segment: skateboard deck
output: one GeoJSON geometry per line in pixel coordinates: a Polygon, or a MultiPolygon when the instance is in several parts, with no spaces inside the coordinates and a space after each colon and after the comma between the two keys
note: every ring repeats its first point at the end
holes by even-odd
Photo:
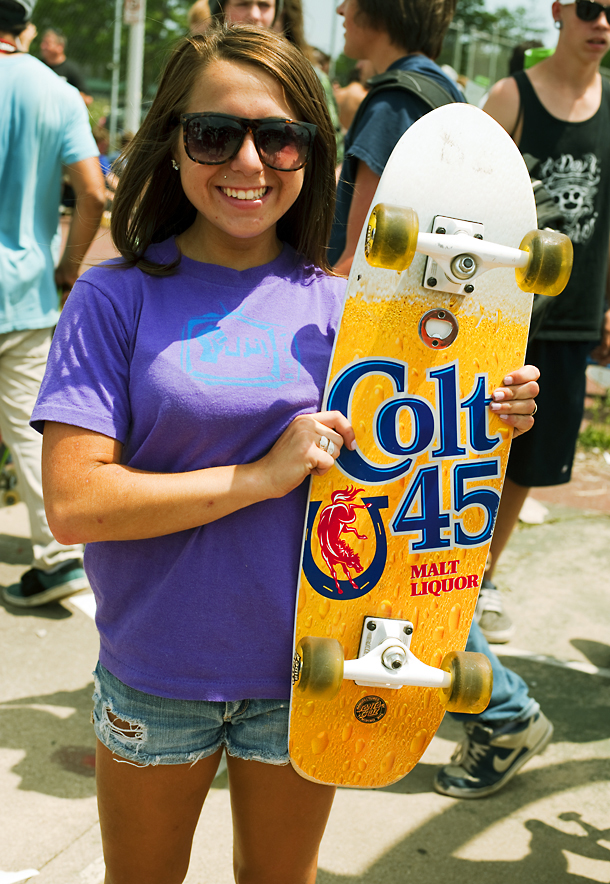
{"type": "Polygon", "coordinates": [[[342,450],[334,468],[324,477],[312,477],[298,589],[289,742],[292,766],[307,779],[346,786],[380,787],[401,779],[419,761],[447,710],[481,711],[487,704],[491,690],[491,668],[458,653],[465,647],[485,567],[513,430],[487,409],[490,395],[508,373],[523,364],[533,296],[526,292],[541,282],[534,258],[544,252],[544,271],[566,280],[547,285],[548,293],[568,281],[564,271],[549,269],[550,263],[567,263],[567,245],[559,256],[535,238],[536,214],[530,179],[518,150],[503,129],[482,111],[462,103],[429,112],[405,133],[388,161],[371,207],[377,207],[362,232],[348,283],[344,310],[331,361],[323,408],[346,413],[356,432],[357,450],[342,450]]]}

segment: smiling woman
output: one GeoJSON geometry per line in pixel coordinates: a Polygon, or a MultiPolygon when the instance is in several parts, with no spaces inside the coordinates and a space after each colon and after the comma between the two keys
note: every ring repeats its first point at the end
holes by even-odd
{"type": "MultiPolygon", "coordinates": [[[[146,253],[148,245],[195,228],[177,244],[187,250],[205,224],[207,207],[220,211],[218,232],[232,222],[218,188],[222,186],[244,191],[268,187],[264,202],[257,200],[253,210],[265,210],[257,229],[269,216],[278,229],[267,228],[263,239],[287,242],[319,266],[327,269],[326,247],[334,208],[335,137],[317,76],[298,50],[274,34],[257,28],[243,28],[187,38],[172,56],[153,106],[124,156],[132,174],[122,176],[113,207],[111,232],[118,249],[128,262],[156,273],[174,272],[175,262],[152,261],[146,253]],[[310,139],[306,165],[292,172],[269,168],[257,153],[256,144],[270,143],[268,126],[247,132],[237,155],[222,165],[208,165],[189,158],[183,146],[194,142],[190,123],[179,124],[184,114],[208,114],[212,112],[242,118],[288,120],[300,125],[280,133],[286,151],[286,136],[297,136],[301,146],[306,142],[302,128],[311,135],[315,125],[317,134],[310,139]],[[172,171],[171,160],[180,168],[179,176],[172,171]],[[202,189],[204,180],[210,182],[205,196],[202,189]]],[[[228,132],[214,125],[216,137],[228,138],[228,132]]],[[[232,138],[242,125],[231,121],[232,138]]],[[[211,120],[209,116],[199,117],[199,133],[202,121],[211,120]]],[[[206,140],[213,135],[206,123],[206,140]]],[[[244,241],[238,247],[242,262],[244,241]]],[[[251,243],[253,249],[259,247],[261,240],[251,243]]]]}
{"type": "Polygon", "coordinates": [[[50,524],[58,540],[87,539],[86,567],[97,601],[100,647],[94,698],[97,787],[108,884],[179,884],[186,874],[194,828],[223,751],[227,749],[233,807],[235,879],[264,884],[314,884],[319,845],[335,790],[301,779],[288,763],[287,737],[293,615],[308,476],[329,471],[344,444],[354,445],[354,430],[340,413],[318,411],[346,282],[328,273],[325,252],[334,201],[334,134],[318,79],[300,52],[272,31],[243,26],[186,38],[171,58],[148,117],[128,148],[113,210],[112,233],[123,257],[90,270],[79,279],[58,324],[35,419],[44,429],[44,486],[50,524]],[[277,625],[270,645],[266,623],[270,609],[277,625]],[[219,640],[208,641],[210,622],[219,640]]]}

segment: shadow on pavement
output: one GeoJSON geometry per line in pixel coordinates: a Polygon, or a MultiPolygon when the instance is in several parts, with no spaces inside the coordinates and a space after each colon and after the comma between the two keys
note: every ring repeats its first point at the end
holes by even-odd
{"type": "Polygon", "coordinates": [[[65,607],[59,602],[55,602],[44,605],[27,608],[18,607],[5,602],[0,595],[0,607],[3,607],[10,616],[15,617],[35,617],[42,619],[58,621],[68,619],[74,616],[72,611],[65,607]]]}
{"type": "Polygon", "coordinates": [[[583,639],[571,639],[571,644],[580,652],[586,656],[590,663],[599,668],[606,668],[610,669],[610,645],[600,642],[583,639]]]}
{"type": "Polygon", "coordinates": [[[14,565],[29,565],[32,560],[32,545],[30,539],[12,535],[0,534],[0,560],[4,563],[14,565]]]}
{"type": "MultiPolygon", "coordinates": [[[[559,793],[608,781],[607,758],[582,761],[572,761],[522,772],[502,791],[501,796],[478,801],[457,801],[443,813],[438,814],[386,852],[361,875],[339,875],[322,870],[318,872],[317,884],[381,884],[389,881],[402,880],[419,884],[436,884],[440,881],[456,884],[471,884],[475,881],[509,884],[519,881],[541,884],[590,884],[592,877],[583,877],[574,869],[569,868],[571,861],[566,852],[582,862],[601,861],[606,869],[610,856],[608,847],[598,842],[608,841],[610,830],[599,830],[583,821],[579,813],[568,811],[561,814],[558,819],[576,822],[580,828],[579,834],[568,833],[536,818],[523,819],[523,808],[559,793]],[[489,828],[517,812],[530,837],[528,855],[514,860],[466,859],[456,854],[489,828]]],[[[564,801],[571,801],[567,793],[564,801]]]]}
{"type": "Polygon", "coordinates": [[[0,747],[26,753],[11,769],[20,779],[19,789],[70,799],[90,797],[95,794],[94,768],[95,738],[91,721],[93,683],[73,692],[61,691],[53,694],[28,697],[0,704],[0,747]]]}

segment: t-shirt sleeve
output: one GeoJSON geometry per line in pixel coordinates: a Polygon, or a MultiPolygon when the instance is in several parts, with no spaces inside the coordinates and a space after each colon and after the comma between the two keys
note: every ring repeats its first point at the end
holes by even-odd
{"type": "MultiPolygon", "coordinates": [[[[129,326],[134,324],[125,306],[120,308],[96,286],[80,279],[72,290],[55,331],[44,378],[32,416],[31,425],[41,433],[46,420],[68,424],[101,433],[124,443],[128,436],[131,420],[129,389],[131,350],[129,326]]],[[[106,273],[122,273],[106,269],[106,273]]]]}
{"type": "Polygon", "coordinates": [[[68,165],[92,157],[97,157],[99,152],[91,130],[87,108],[82,98],[75,88],[66,86],[66,99],[64,105],[64,115],[63,140],[61,154],[61,160],[63,164],[68,165]]]}
{"type": "Polygon", "coordinates": [[[403,90],[386,90],[371,99],[354,139],[346,153],[364,162],[380,177],[392,152],[399,139],[415,121],[427,110],[427,106],[416,97],[410,95],[403,90]]]}

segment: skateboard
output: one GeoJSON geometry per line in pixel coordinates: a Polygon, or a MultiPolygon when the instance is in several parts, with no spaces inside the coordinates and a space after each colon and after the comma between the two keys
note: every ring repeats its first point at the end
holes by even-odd
{"type": "Polygon", "coordinates": [[[17,483],[17,477],[11,459],[9,450],[0,437],[0,506],[10,506],[19,502],[20,498],[17,483]]]}
{"type": "Polygon", "coordinates": [[[552,296],[565,288],[571,269],[571,244],[566,236],[536,229],[536,214],[529,174],[513,141],[493,119],[475,107],[456,103],[428,113],[404,134],[387,163],[361,236],[347,286],[344,309],[330,365],[323,408],[344,413],[355,428],[357,449],[342,449],[333,470],[311,481],[297,597],[289,738],[291,765],[306,779],[345,786],[380,787],[401,779],[418,762],[447,711],[480,712],[488,705],[492,686],[491,664],[485,656],[464,651],[476,605],[498,507],[513,430],[489,410],[490,395],[508,373],[523,364],[534,291],[552,296]]]}

